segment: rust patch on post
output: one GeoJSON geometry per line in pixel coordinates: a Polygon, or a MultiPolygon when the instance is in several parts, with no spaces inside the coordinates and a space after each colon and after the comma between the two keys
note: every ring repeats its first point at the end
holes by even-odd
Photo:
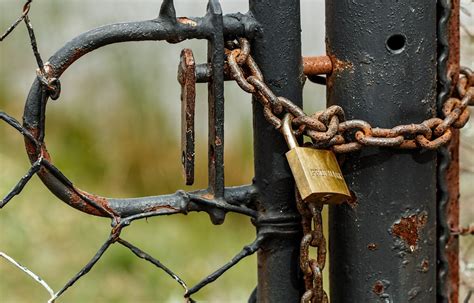
{"type": "Polygon", "coordinates": [[[372,251],[376,250],[377,249],[377,245],[374,243],[369,243],[367,246],[368,249],[372,251]]]}
{"type": "Polygon", "coordinates": [[[333,64],[333,72],[341,72],[345,70],[351,70],[353,69],[353,65],[352,62],[344,61],[340,60],[337,58],[333,56],[332,55],[331,60],[333,64]]]}
{"type": "Polygon", "coordinates": [[[376,281],[376,282],[373,287],[372,290],[375,294],[379,295],[379,296],[384,293],[384,289],[385,289],[384,285],[382,281],[376,281]]]}
{"type": "Polygon", "coordinates": [[[424,227],[427,221],[427,215],[425,211],[417,215],[415,214],[407,217],[403,217],[392,226],[392,234],[402,239],[407,246],[412,253],[417,249],[417,245],[419,240],[419,234],[420,230],[424,227]]]}
{"type": "Polygon", "coordinates": [[[428,272],[429,268],[429,261],[426,259],[424,259],[421,264],[420,267],[420,271],[426,273],[424,272],[428,272]]]}

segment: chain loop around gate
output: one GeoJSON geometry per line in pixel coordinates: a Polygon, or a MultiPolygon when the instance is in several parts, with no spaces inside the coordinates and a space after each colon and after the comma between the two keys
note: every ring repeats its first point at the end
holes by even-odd
{"type": "MultiPolygon", "coordinates": [[[[443,118],[434,117],[417,124],[398,125],[392,128],[384,128],[372,127],[368,122],[361,120],[345,120],[344,110],[338,106],[332,106],[309,116],[298,106],[291,101],[281,96],[276,96],[273,92],[265,83],[262,73],[250,54],[250,43],[242,37],[237,41],[229,41],[226,45],[227,65],[231,76],[243,90],[253,95],[262,106],[265,119],[278,131],[282,126],[282,121],[279,117],[283,110],[291,114],[295,117],[292,122],[296,137],[304,134],[312,138],[314,147],[331,149],[337,153],[345,153],[359,150],[365,146],[385,147],[405,149],[423,148],[432,150],[437,149],[449,142],[452,136],[452,128],[462,128],[468,122],[469,116],[468,106],[474,105],[474,74],[467,68],[462,68],[453,96],[444,103],[442,109],[443,118]]],[[[300,266],[304,276],[304,281],[306,290],[301,298],[301,303],[328,303],[328,297],[323,287],[323,271],[326,260],[326,240],[323,232],[322,213],[323,203],[307,203],[303,201],[297,189],[296,191],[296,202],[298,210],[302,218],[303,236],[300,246],[300,266]],[[316,248],[316,258],[310,258],[310,247],[316,248]]]]}
{"type": "Polygon", "coordinates": [[[338,106],[331,106],[324,110],[307,116],[302,109],[286,98],[274,94],[264,81],[263,75],[250,54],[250,44],[246,39],[241,38],[237,41],[231,41],[226,44],[227,64],[230,70],[230,75],[244,91],[253,94],[263,107],[264,118],[276,129],[280,129],[282,122],[278,116],[282,113],[283,109],[295,116],[293,123],[296,129],[294,134],[298,136],[304,134],[312,138],[314,145],[319,148],[329,148],[338,153],[344,153],[356,151],[365,146],[386,147],[405,149],[423,148],[432,150],[437,149],[449,142],[452,136],[452,128],[462,128],[467,122],[469,118],[469,111],[468,106],[474,105],[474,77],[472,71],[467,68],[462,68],[456,87],[456,91],[442,107],[443,118],[434,117],[417,124],[398,125],[392,128],[374,128],[368,122],[361,120],[350,120],[346,121],[343,109],[338,106]]]}

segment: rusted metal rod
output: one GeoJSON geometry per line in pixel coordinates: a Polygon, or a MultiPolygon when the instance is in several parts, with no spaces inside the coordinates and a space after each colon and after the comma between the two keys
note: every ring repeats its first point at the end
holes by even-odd
{"type": "MultiPolygon", "coordinates": [[[[441,302],[448,300],[451,302],[459,302],[459,283],[460,279],[459,272],[459,236],[463,231],[462,227],[449,231],[450,237],[440,237],[442,233],[447,235],[449,227],[459,226],[459,195],[460,191],[459,182],[459,152],[460,134],[458,129],[453,132],[453,137],[447,148],[450,157],[446,159],[440,155],[439,162],[450,161],[445,170],[438,169],[438,180],[443,181],[438,184],[438,191],[442,193],[442,189],[447,190],[448,196],[444,197],[446,203],[445,207],[447,220],[444,222],[438,222],[438,226],[443,226],[443,233],[438,227],[438,249],[437,256],[439,264],[445,263],[443,267],[438,266],[438,301],[441,302]],[[441,238],[445,242],[440,242],[441,238]]],[[[447,35],[449,53],[446,64],[444,66],[451,74],[452,79],[458,79],[460,68],[460,0],[451,0],[451,5],[449,21],[449,29],[447,35]]],[[[446,83],[446,90],[454,88],[457,81],[452,81],[452,83],[446,83]]]]}
{"type": "MultiPolygon", "coordinates": [[[[306,56],[302,58],[303,66],[303,73],[307,76],[313,76],[320,75],[331,74],[333,69],[333,64],[330,57],[325,55],[319,56],[306,56]]],[[[195,67],[196,83],[207,83],[210,79],[211,69],[208,64],[197,64],[195,67]]],[[[225,71],[224,77],[226,81],[232,80],[228,72],[225,71]]]]}
{"type": "Polygon", "coordinates": [[[308,76],[313,75],[317,75],[328,74],[332,73],[333,67],[333,65],[330,57],[328,56],[309,56],[307,57],[303,57],[303,70],[304,74],[308,76]]]}

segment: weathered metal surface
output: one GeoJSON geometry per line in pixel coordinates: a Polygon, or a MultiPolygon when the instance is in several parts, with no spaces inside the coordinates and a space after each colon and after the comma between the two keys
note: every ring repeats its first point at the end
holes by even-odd
{"type": "MultiPolygon", "coordinates": [[[[114,43],[131,41],[162,40],[177,42],[187,39],[208,39],[210,44],[210,63],[214,65],[213,76],[214,82],[210,84],[213,94],[209,99],[210,107],[210,136],[212,140],[210,144],[210,191],[215,199],[224,199],[223,160],[223,89],[222,76],[224,35],[237,35],[254,36],[257,26],[250,17],[239,14],[224,17],[220,12],[219,5],[216,1],[211,1],[208,14],[202,18],[189,18],[192,22],[178,22],[174,14],[174,8],[171,1],[165,1],[160,12],[160,16],[155,20],[108,25],[90,31],[78,36],[67,44],[48,60],[48,78],[59,78],[68,67],[82,56],[98,48],[114,43]],[[238,20],[243,20],[246,24],[239,24],[238,20]]],[[[144,209],[137,207],[136,199],[114,199],[99,197],[76,188],[72,184],[65,176],[51,166],[51,170],[43,168],[37,173],[47,187],[59,198],[74,207],[87,213],[103,216],[121,216],[121,212],[126,215],[143,213],[144,209]],[[119,208],[120,212],[115,211],[114,208],[119,208]]],[[[41,144],[41,148],[46,151],[46,146],[43,141],[45,122],[45,106],[50,93],[42,88],[44,83],[36,79],[27,98],[23,120],[25,129],[35,137],[41,144]]],[[[221,208],[208,207],[208,211],[216,223],[222,222],[225,211],[221,208]]],[[[27,151],[32,163],[38,160],[38,154],[35,147],[31,145],[31,140],[25,140],[27,151]]],[[[156,207],[161,207],[161,199],[151,199],[156,203],[156,207]]],[[[146,198],[142,199],[150,203],[150,198],[146,198]]],[[[154,205],[148,205],[148,209],[153,209],[154,205]]],[[[51,162],[48,155],[48,162],[51,162]]]]}
{"type": "Polygon", "coordinates": [[[331,73],[333,69],[333,65],[330,57],[328,56],[309,56],[307,57],[303,57],[303,71],[305,75],[314,75],[329,74],[331,73]]]}
{"type": "MultiPolygon", "coordinates": [[[[259,216],[256,222],[258,233],[267,236],[258,253],[258,277],[257,302],[298,302],[304,290],[303,282],[299,267],[299,248],[302,235],[300,217],[296,208],[293,178],[285,158],[288,148],[282,136],[264,118],[264,108],[255,97],[253,102],[254,118],[253,122],[254,130],[255,184],[259,192],[258,202],[259,216]]],[[[266,83],[279,96],[283,96],[291,100],[298,106],[302,106],[302,82],[300,8],[298,0],[279,1],[277,6],[275,1],[269,0],[250,0],[250,12],[262,26],[258,37],[252,43],[252,55],[262,72],[266,83]]]]}
{"type": "MultiPolygon", "coordinates": [[[[447,189],[449,193],[449,199],[447,207],[447,223],[450,228],[459,226],[459,197],[460,193],[459,182],[459,141],[460,135],[458,130],[455,130],[448,148],[450,155],[450,164],[446,171],[446,175],[447,189]]],[[[451,9],[449,23],[449,46],[448,73],[452,79],[459,79],[460,59],[460,0],[451,0],[451,9]]],[[[459,302],[459,238],[452,233],[445,246],[446,259],[449,265],[449,271],[447,279],[445,283],[448,290],[449,302],[454,303],[459,302]]],[[[455,85],[457,81],[452,81],[451,88],[451,92],[454,92],[456,88],[455,85]]],[[[438,283],[443,283],[443,281],[438,281],[438,283]]]]}
{"type": "Polygon", "coordinates": [[[84,213],[112,218],[112,233],[96,254],[55,296],[60,295],[91,269],[113,243],[119,243],[166,272],[184,288],[186,299],[217,278],[241,260],[259,249],[259,284],[250,301],[269,302],[287,302],[302,301],[327,302],[327,296],[323,289],[322,272],[326,262],[326,244],[322,228],[322,204],[294,197],[292,177],[283,156],[288,148],[276,130],[281,130],[283,110],[295,117],[289,126],[296,135],[307,134],[316,146],[350,154],[346,158],[344,169],[351,182],[352,198],[348,203],[331,209],[332,291],[334,301],[431,302],[435,297],[434,266],[438,267],[437,295],[440,302],[457,301],[458,271],[458,235],[474,233],[474,226],[458,227],[458,128],[463,127],[469,117],[467,106],[474,104],[473,74],[466,69],[456,87],[459,71],[459,0],[438,0],[438,29],[434,30],[436,10],[425,0],[409,6],[398,2],[389,6],[328,0],[328,56],[301,58],[299,1],[250,0],[250,14],[223,15],[218,0],[210,0],[204,18],[176,17],[173,0],[163,0],[158,19],[105,26],[78,36],[43,64],[28,13],[32,0],[27,0],[20,17],[0,36],[0,41],[9,35],[21,21],[25,21],[38,70],[25,107],[24,125],[0,111],[0,118],[22,134],[32,165],[27,173],[0,203],[0,209],[20,192],[34,174],[38,174],[47,187],[62,200],[84,213]],[[194,134],[195,82],[208,82],[209,152],[209,185],[207,189],[159,196],[127,199],[104,198],[79,189],[53,165],[45,144],[45,110],[48,99],[58,99],[61,92],[60,76],[74,62],[85,54],[108,44],[130,41],[159,40],[176,43],[187,39],[206,39],[208,43],[208,63],[196,65],[191,50],[183,50],[178,77],[182,87],[182,130],[183,162],[187,184],[192,184],[194,177],[194,134]],[[121,230],[135,220],[161,215],[186,214],[192,211],[206,211],[215,225],[222,223],[228,211],[250,216],[257,227],[257,239],[242,249],[234,258],[191,288],[175,274],[154,258],[120,238],[121,230]],[[224,188],[224,81],[233,79],[243,90],[254,95],[255,185],[224,188]],[[328,83],[329,104],[343,104],[349,121],[341,107],[333,105],[310,116],[302,111],[301,89],[305,75],[314,82],[327,83],[319,74],[329,74],[328,83]],[[434,104],[435,70],[434,36],[438,34],[438,109],[434,104]],[[438,208],[436,213],[433,199],[435,156],[431,149],[438,149],[438,208]],[[435,223],[437,218],[438,258],[434,261],[435,223]],[[415,151],[395,151],[387,148],[411,149],[415,151]],[[366,18],[370,8],[372,19],[366,18]],[[448,150],[445,144],[453,140],[448,150]],[[248,40],[253,38],[252,50],[248,40]],[[439,118],[432,118],[437,110],[439,118]]]}
{"type": "MultiPolygon", "coordinates": [[[[223,76],[224,72],[224,40],[222,11],[218,0],[211,0],[208,4],[208,15],[210,23],[212,27],[210,37],[208,41],[208,64],[212,67],[210,80],[208,84],[208,159],[208,168],[209,188],[211,193],[218,198],[223,197],[224,191],[224,81],[223,76]]],[[[223,214],[217,212],[214,219],[215,223],[224,221],[223,214]]]]}
{"type": "Polygon", "coordinates": [[[181,53],[179,66],[178,69],[178,80],[181,86],[181,157],[186,185],[192,185],[194,181],[195,145],[195,112],[196,84],[195,62],[192,50],[188,49],[183,49],[181,53]]]}
{"type": "Polygon", "coordinates": [[[401,239],[406,247],[412,252],[416,251],[420,238],[421,230],[425,227],[427,220],[427,213],[423,212],[419,214],[416,214],[401,218],[401,219],[393,224],[391,229],[391,233],[401,239]]]}
{"type": "MultiPolygon", "coordinates": [[[[457,131],[453,134],[453,138],[450,143],[448,149],[450,155],[451,161],[446,173],[446,181],[448,185],[449,199],[447,210],[448,226],[451,228],[459,226],[459,197],[460,193],[459,182],[459,131],[457,131]]],[[[460,279],[459,274],[459,238],[453,230],[451,230],[451,235],[446,244],[446,255],[449,266],[449,272],[447,284],[449,291],[449,302],[455,303],[459,302],[459,283],[460,279]]]]}
{"type": "MultiPolygon", "coordinates": [[[[435,240],[436,234],[436,153],[429,151],[403,151],[378,147],[365,149],[346,155],[342,170],[357,202],[353,205],[330,206],[330,237],[329,241],[331,302],[435,302],[436,272],[433,267],[436,262],[435,240]],[[405,245],[397,245],[402,239],[391,233],[392,227],[405,218],[426,212],[426,222],[421,229],[415,228],[417,236],[417,249],[413,252],[405,245]],[[427,272],[418,271],[417,267],[425,260],[432,266],[427,272]]],[[[431,1],[418,1],[409,5],[404,2],[393,2],[389,5],[379,2],[364,3],[351,1],[326,1],[327,54],[335,61],[345,62],[344,68],[335,68],[328,80],[328,103],[342,105],[348,119],[359,118],[382,127],[412,123],[433,117],[436,112],[436,8],[431,1]]]]}

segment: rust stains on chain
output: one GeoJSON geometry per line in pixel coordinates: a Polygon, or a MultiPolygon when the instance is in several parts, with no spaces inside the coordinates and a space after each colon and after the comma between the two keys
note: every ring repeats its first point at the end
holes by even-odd
{"type": "Polygon", "coordinates": [[[328,303],[328,297],[323,287],[323,271],[325,266],[327,249],[326,248],[326,240],[323,232],[322,211],[324,205],[312,202],[307,203],[303,201],[298,191],[296,189],[296,198],[297,208],[302,218],[303,236],[300,247],[300,267],[303,273],[306,292],[301,296],[301,301],[306,303],[317,302],[328,303]],[[316,258],[310,257],[310,247],[316,248],[316,258]]]}
{"type": "MultiPolygon", "coordinates": [[[[457,94],[443,105],[443,119],[435,117],[424,121],[418,124],[400,125],[390,129],[382,128],[374,128],[367,122],[360,120],[344,121],[344,116],[342,108],[333,106],[309,116],[304,113],[302,109],[295,105],[289,100],[275,95],[265,83],[260,71],[249,53],[242,55],[240,50],[243,44],[248,43],[244,38],[227,43],[227,63],[231,71],[230,75],[243,90],[254,95],[263,107],[264,117],[276,129],[280,129],[282,123],[279,115],[283,109],[295,116],[293,123],[296,129],[295,135],[304,134],[312,138],[315,145],[320,148],[330,148],[337,153],[346,153],[356,151],[365,146],[373,146],[385,148],[417,149],[415,148],[437,149],[449,142],[452,137],[452,128],[462,128],[467,122],[469,118],[469,111],[468,106],[474,104],[473,73],[468,69],[463,69],[456,86],[457,94]]],[[[332,59],[333,72],[339,69],[351,68],[350,64],[332,59]]]]}
{"type": "Polygon", "coordinates": [[[391,230],[392,234],[402,239],[411,252],[413,252],[417,249],[417,245],[419,240],[419,235],[420,231],[425,225],[427,221],[427,215],[425,211],[417,215],[416,214],[406,217],[402,218],[393,225],[391,230]]]}

